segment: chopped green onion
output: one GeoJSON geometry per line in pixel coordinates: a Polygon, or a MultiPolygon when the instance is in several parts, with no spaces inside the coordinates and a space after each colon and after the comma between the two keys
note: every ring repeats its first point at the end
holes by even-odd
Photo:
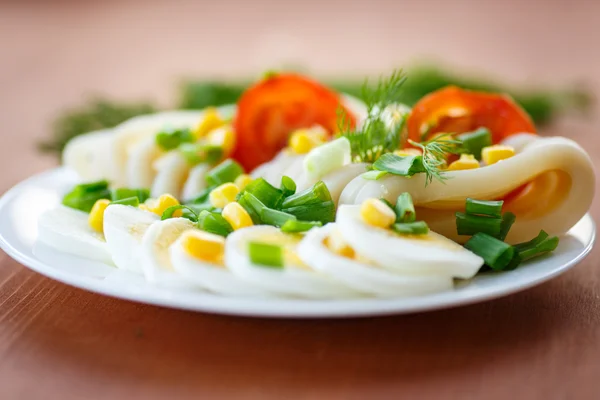
{"type": "Polygon", "coordinates": [[[316,204],[332,200],[331,195],[327,187],[323,181],[319,181],[312,187],[288,197],[284,200],[282,206],[284,209],[299,206],[311,204],[316,204]]]}
{"type": "Polygon", "coordinates": [[[131,197],[137,197],[141,203],[145,202],[150,196],[150,191],[147,189],[139,189],[121,188],[117,188],[112,191],[111,196],[112,201],[115,201],[131,197]]]}
{"type": "Polygon", "coordinates": [[[513,259],[515,252],[514,247],[485,233],[479,232],[474,235],[465,243],[464,247],[483,258],[487,265],[494,270],[499,271],[506,270],[507,267],[515,268],[515,265],[510,265],[513,259]]]}
{"type": "Polygon", "coordinates": [[[502,219],[500,232],[497,238],[504,241],[516,219],[516,215],[511,212],[507,212],[502,215],[502,219]]]}
{"type": "Polygon", "coordinates": [[[215,187],[216,186],[211,186],[203,190],[193,199],[189,201],[185,201],[188,203],[197,204],[202,204],[208,202],[210,194],[210,193],[215,187]]]}
{"type": "Polygon", "coordinates": [[[196,165],[205,162],[209,164],[213,164],[219,161],[223,156],[223,147],[204,143],[182,143],[178,148],[178,150],[190,165],[196,165]]]}
{"type": "Polygon", "coordinates": [[[227,237],[233,230],[230,224],[222,217],[220,213],[208,211],[207,210],[199,212],[197,224],[198,228],[207,232],[216,234],[222,236],[227,237]]]}
{"type": "Polygon", "coordinates": [[[396,205],[394,208],[397,218],[397,222],[405,223],[414,222],[416,219],[416,214],[413,202],[410,193],[404,191],[397,199],[396,205]]]}
{"type": "Polygon", "coordinates": [[[468,153],[473,155],[477,160],[481,160],[481,153],[483,148],[493,145],[492,140],[491,132],[486,128],[480,128],[472,132],[469,132],[458,135],[457,138],[458,140],[462,141],[464,147],[468,153]]]}
{"type": "Polygon", "coordinates": [[[263,224],[272,225],[278,227],[283,226],[287,221],[296,220],[296,216],[285,212],[272,209],[265,207],[260,211],[260,218],[263,224]]]}
{"type": "Polygon", "coordinates": [[[266,206],[270,208],[276,209],[280,208],[284,198],[284,194],[283,191],[275,187],[269,183],[263,178],[256,178],[245,187],[244,192],[252,194],[266,206]]]}
{"type": "Polygon", "coordinates": [[[382,197],[383,198],[379,198],[379,200],[383,202],[385,204],[391,209],[395,212],[395,208],[393,204],[392,204],[386,199],[382,197]]]}
{"type": "Polygon", "coordinates": [[[185,128],[178,129],[168,130],[162,131],[155,136],[156,144],[164,150],[171,150],[179,147],[182,143],[194,141],[194,137],[189,129],[185,128]]]}
{"type": "Polygon", "coordinates": [[[284,223],[281,227],[281,231],[288,233],[298,233],[305,232],[315,227],[321,227],[323,224],[319,221],[300,221],[293,219],[295,220],[289,220],[284,223]]]}
{"type": "Polygon", "coordinates": [[[81,184],[74,187],[73,190],[65,195],[62,200],[62,204],[68,207],[89,213],[97,200],[104,199],[111,199],[111,194],[108,188],[108,182],[104,181],[99,181],[85,184],[81,184]]]}
{"type": "Polygon", "coordinates": [[[283,247],[266,243],[256,242],[248,242],[248,250],[250,261],[254,264],[260,266],[276,268],[283,268],[284,266],[283,247]]]}
{"type": "Polygon", "coordinates": [[[232,182],[240,175],[244,173],[244,171],[241,165],[231,159],[227,159],[221,163],[207,173],[206,178],[207,183],[211,186],[218,186],[224,183],[232,182]]]}
{"type": "Polygon", "coordinates": [[[182,210],[183,212],[182,217],[190,220],[193,222],[198,222],[198,214],[192,207],[185,205],[175,205],[170,207],[169,207],[162,213],[161,220],[165,220],[168,219],[173,218],[173,214],[178,210],[182,210]],[[187,211],[187,213],[184,212],[187,211]]]}
{"type": "Polygon", "coordinates": [[[319,203],[314,203],[292,207],[283,209],[284,212],[294,215],[300,220],[305,221],[318,221],[325,225],[326,224],[335,220],[336,207],[333,201],[327,201],[319,203]]]}
{"type": "Polygon", "coordinates": [[[250,193],[246,192],[243,192],[237,201],[249,214],[254,224],[261,224],[262,222],[260,216],[262,209],[266,207],[263,203],[250,193]]]}
{"type": "Polygon", "coordinates": [[[313,180],[317,180],[329,173],[351,162],[351,142],[345,137],[340,137],[313,149],[306,155],[303,161],[304,170],[308,177],[313,180]]]}
{"type": "Polygon", "coordinates": [[[293,179],[287,176],[283,176],[281,180],[281,183],[280,188],[283,193],[284,197],[288,197],[294,194],[295,194],[297,188],[296,184],[293,180],[293,179]]]}
{"type": "Polygon", "coordinates": [[[544,230],[541,230],[537,237],[528,242],[518,244],[514,246],[520,257],[524,261],[538,256],[555,250],[559,242],[559,238],[555,236],[549,238],[548,235],[544,230]]]}
{"type": "Polygon", "coordinates": [[[425,172],[425,169],[423,165],[423,160],[422,156],[401,156],[390,153],[386,153],[377,159],[373,165],[374,170],[383,171],[396,175],[405,176],[412,176],[417,173],[425,172]]]}
{"type": "Polygon", "coordinates": [[[385,171],[371,170],[373,171],[369,171],[362,174],[361,177],[366,180],[377,180],[387,175],[389,173],[385,171]]]}
{"type": "Polygon", "coordinates": [[[101,181],[97,181],[80,184],[75,186],[73,190],[74,191],[76,191],[80,193],[92,193],[103,190],[108,189],[109,184],[108,181],[104,180],[99,180],[101,181]]]}
{"type": "Polygon", "coordinates": [[[114,201],[113,201],[109,204],[116,204],[137,207],[139,206],[140,202],[138,197],[134,196],[134,197],[125,198],[114,201]]]}
{"type": "Polygon", "coordinates": [[[401,234],[420,235],[424,235],[429,232],[429,228],[425,221],[415,221],[417,222],[396,223],[392,225],[392,229],[397,233],[401,234]]]}
{"type": "Polygon", "coordinates": [[[500,218],[501,217],[503,202],[502,200],[498,201],[490,201],[478,200],[470,198],[466,198],[466,213],[500,218]]]}
{"type": "Polygon", "coordinates": [[[487,217],[476,215],[467,214],[460,212],[456,212],[456,219],[457,231],[459,235],[473,235],[479,232],[485,233],[491,236],[496,237],[500,234],[501,230],[502,218],[497,218],[487,217]]]}

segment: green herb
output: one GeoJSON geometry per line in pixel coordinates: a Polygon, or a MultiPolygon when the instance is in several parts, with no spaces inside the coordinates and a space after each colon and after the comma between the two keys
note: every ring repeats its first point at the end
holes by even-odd
{"type": "Polygon", "coordinates": [[[413,235],[424,235],[429,232],[429,228],[425,221],[415,221],[417,222],[396,223],[392,225],[392,228],[396,233],[408,235],[408,234],[413,235]]]}
{"type": "Polygon", "coordinates": [[[198,228],[207,232],[215,234],[226,237],[234,230],[229,223],[222,217],[220,213],[216,212],[206,211],[207,210],[199,212],[197,224],[198,228]]]}
{"type": "Polygon", "coordinates": [[[373,168],[377,171],[387,172],[394,175],[405,176],[409,177],[419,173],[425,172],[422,156],[401,156],[389,153],[383,155],[373,164],[373,168]]]}
{"type": "Polygon", "coordinates": [[[112,201],[118,200],[131,197],[137,197],[140,203],[145,202],[150,196],[150,191],[147,189],[140,189],[122,188],[112,189],[111,197],[112,201]]]}
{"type": "Polygon", "coordinates": [[[182,217],[190,220],[193,222],[197,222],[199,213],[193,208],[189,206],[185,205],[176,205],[169,207],[163,212],[161,216],[161,220],[164,220],[172,218],[174,213],[179,210],[183,211],[182,217]],[[184,212],[187,211],[187,213],[184,212]]]}
{"type": "Polygon", "coordinates": [[[218,186],[222,184],[232,182],[240,175],[244,173],[243,167],[238,163],[231,159],[227,159],[219,164],[206,174],[206,180],[209,186],[218,186]]]}
{"type": "Polygon", "coordinates": [[[510,265],[515,253],[515,248],[508,244],[485,233],[479,232],[472,236],[465,244],[465,248],[482,257],[487,265],[494,270],[499,271],[506,270],[509,266],[514,269],[516,265],[510,265]]]}
{"type": "Polygon", "coordinates": [[[334,201],[327,201],[319,203],[313,203],[297,206],[282,209],[285,212],[294,215],[298,219],[304,221],[319,221],[324,225],[335,220],[336,207],[334,201]]]}
{"type": "Polygon", "coordinates": [[[502,219],[462,213],[457,211],[456,216],[457,233],[460,235],[473,235],[480,232],[485,233],[491,236],[496,237],[500,234],[501,230],[502,219]]]}
{"type": "Polygon", "coordinates": [[[243,192],[237,201],[249,214],[254,224],[261,224],[262,222],[260,217],[262,209],[266,207],[262,202],[249,192],[243,192]]]}
{"type": "Polygon", "coordinates": [[[244,192],[250,193],[256,197],[262,203],[267,207],[274,209],[279,209],[284,201],[284,195],[283,191],[275,187],[269,183],[263,178],[257,178],[251,182],[245,187],[244,192]]]}
{"type": "Polygon", "coordinates": [[[510,230],[510,229],[516,220],[516,215],[511,212],[507,212],[502,215],[502,219],[500,232],[497,238],[504,241],[510,230]]]}
{"type": "Polygon", "coordinates": [[[422,142],[416,142],[409,139],[408,142],[413,145],[421,149],[423,153],[422,158],[422,166],[426,175],[426,185],[430,184],[435,179],[443,183],[447,179],[444,173],[441,169],[446,163],[446,156],[449,154],[460,154],[465,151],[462,146],[462,142],[453,138],[451,134],[442,134],[430,140],[422,142]]]}
{"type": "Polygon", "coordinates": [[[326,185],[321,180],[312,187],[300,192],[294,194],[288,197],[283,201],[282,208],[284,209],[303,205],[314,204],[318,204],[324,202],[331,201],[332,199],[331,195],[326,185]]]}
{"type": "Polygon", "coordinates": [[[296,184],[293,180],[293,179],[289,177],[284,175],[285,176],[282,176],[280,188],[283,193],[284,197],[288,197],[294,194],[295,194],[297,188],[296,184]]]}
{"type": "Polygon", "coordinates": [[[190,165],[196,165],[205,162],[212,165],[222,159],[223,155],[223,151],[222,147],[201,142],[199,143],[183,143],[179,145],[178,150],[190,165]]]}
{"type": "Polygon", "coordinates": [[[73,190],[65,195],[62,200],[62,204],[68,207],[89,213],[97,200],[104,199],[111,199],[111,194],[108,188],[108,182],[104,180],[100,181],[92,182],[78,185],[73,188],[73,190]]]}
{"type": "Polygon", "coordinates": [[[300,221],[293,219],[295,220],[288,220],[281,226],[281,230],[286,233],[300,233],[305,232],[315,227],[321,227],[323,224],[319,221],[300,221]]]}
{"type": "Polygon", "coordinates": [[[188,201],[186,201],[186,203],[199,204],[203,204],[209,201],[210,192],[217,186],[209,186],[209,187],[203,190],[194,198],[188,201]]]}
{"type": "Polygon", "coordinates": [[[486,128],[480,128],[472,132],[469,132],[461,134],[457,136],[457,140],[460,140],[462,143],[466,153],[471,154],[478,160],[481,160],[481,153],[483,148],[493,145],[492,140],[491,132],[486,128]]]}
{"type": "Polygon", "coordinates": [[[366,180],[378,180],[387,175],[389,173],[385,171],[373,170],[372,170],[362,174],[361,177],[366,180]]]}
{"type": "Polygon", "coordinates": [[[467,214],[481,215],[486,216],[499,218],[501,216],[503,201],[492,201],[478,200],[470,198],[466,198],[466,205],[465,209],[467,214]]]}
{"type": "Polygon", "coordinates": [[[296,216],[282,211],[271,209],[267,207],[263,207],[260,213],[260,218],[263,224],[272,225],[272,226],[281,227],[287,222],[296,220],[296,216]]]}
{"type": "Polygon", "coordinates": [[[280,246],[259,242],[248,242],[248,252],[250,260],[255,265],[259,266],[275,268],[279,269],[284,267],[283,248],[280,246]]]}
{"type": "Polygon", "coordinates": [[[137,207],[139,206],[140,202],[138,197],[134,196],[134,197],[125,198],[114,201],[113,201],[109,204],[114,204],[130,206],[137,207]]]}
{"type": "Polygon", "coordinates": [[[527,242],[515,245],[514,247],[523,261],[536,257],[555,250],[559,242],[559,238],[555,236],[551,238],[545,231],[541,230],[537,237],[527,242]]]}
{"type": "Polygon", "coordinates": [[[413,202],[410,193],[404,191],[397,199],[394,209],[397,217],[396,221],[402,223],[410,223],[416,221],[416,214],[413,202]]]}
{"type": "Polygon", "coordinates": [[[158,133],[155,138],[156,144],[164,150],[166,151],[174,149],[178,147],[183,143],[189,143],[194,141],[195,139],[190,130],[186,128],[179,129],[174,129],[164,130],[158,133]]]}

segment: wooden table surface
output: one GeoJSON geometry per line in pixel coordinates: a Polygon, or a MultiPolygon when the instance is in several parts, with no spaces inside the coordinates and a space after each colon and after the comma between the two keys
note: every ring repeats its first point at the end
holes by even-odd
{"type": "MultiPolygon", "coordinates": [[[[528,291],[481,304],[425,314],[370,319],[290,321],[226,317],[158,308],[100,296],[52,281],[26,269],[0,252],[0,399],[149,399],[380,399],[394,398],[587,399],[600,398],[600,251],[596,248],[584,262],[559,278],[528,291]]],[[[123,98],[150,97],[169,102],[175,78],[185,75],[240,75],[289,61],[307,60],[315,73],[332,76],[378,72],[418,56],[434,55],[461,67],[482,68],[519,83],[564,84],[581,79],[595,89],[600,81],[599,3],[591,0],[535,2],[505,1],[340,2],[307,0],[295,5],[268,0],[246,1],[210,2],[101,1],[95,2],[1,2],[0,8],[0,192],[32,174],[50,167],[56,162],[35,153],[33,142],[49,134],[49,121],[64,107],[78,104],[87,93],[100,92],[123,98]]],[[[596,162],[600,161],[600,123],[597,110],[593,117],[561,119],[550,132],[572,137],[586,147],[596,162]]],[[[594,201],[592,216],[600,215],[600,202],[594,201]]]]}

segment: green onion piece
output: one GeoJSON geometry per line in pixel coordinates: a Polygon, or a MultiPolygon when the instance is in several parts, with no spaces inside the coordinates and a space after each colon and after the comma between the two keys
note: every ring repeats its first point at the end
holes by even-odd
{"type": "Polygon", "coordinates": [[[412,176],[417,173],[425,172],[422,156],[401,156],[390,153],[386,153],[377,159],[373,165],[374,169],[380,171],[384,171],[395,175],[406,176],[412,176]]]}
{"type": "Polygon", "coordinates": [[[185,202],[188,203],[197,204],[201,204],[205,203],[209,201],[210,192],[215,188],[215,186],[211,186],[201,191],[194,199],[185,202]]]}
{"type": "Polygon", "coordinates": [[[205,162],[209,164],[214,164],[223,158],[223,150],[221,146],[219,146],[203,143],[182,143],[178,148],[178,150],[190,165],[196,165],[205,162]]]}
{"type": "Polygon", "coordinates": [[[232,182],[240,175],[244,173],[243,167],[239,164],[231,159],[227,159],[221,163],[207,173],[206,178],[207,183],[211,186],[218,186],[224,183],[232,182]]]}
{"type": "Polygon", "coordinates": [[[510,230],[516,219],[516,215],[511,212],[507,212],[502,215],[502,219],[500,232],[497,236],[497,238],[504,241],[505,240],[507,235],[510,230]]]}
{"type": "Polygon", "coordinates": [[[377,180],[387,175],[389,173],[385,171],[374,170],[370,171],[369,171],[362,174],[361,177],[366,180],[377,180]]]}
{"type": "Polygon", "coordinates": [[[280,246],[258,242],[248,242],[248,251],[250,260],[254,265],[275,268],[283,268],[284,266],[283,248],[280,246]]]}
{"type": "Polygon", "coordinates": [[[397,218],[397,222],[406,223],[414,222],[416,219],[416,214],[413,202],[410,193],[404,191],[397,199],[396,205],[394,208],[397,218]]]}
{"type": "Polygon", "coordinates": [[[178,210],[188,211],[187,213],[183,212],[182,217],[190,220],[193,222],[198,222],[198,213],[192,208],[186,205],[176,205],[167,208],[162,214],[161,219],[162,220],[173,218],[173,214],[178,210]]]}
{"type": "Polygon", "coordinates": [[[393,204],[392,204],[386,199],[382,197],[383,198],[379,198],[379,200],[383,202],[385,204],[391,209],[395,212],[395,208],[393,204]]]}
{"type": "Polygon", "coordinates": [[[548,235],[544,230],[541,230],[537,237],[530,241],[525,243],[518,244],[514,246],[520,257],[524,261],[541,255],[555,250],[559,242],[559,238],[555,236],[549,238],[548,235]]]}
{"type": "Polygon", "coordinates": [[[420,235],[424,235],[429,232],[429,228],[425,221],[415,221],[417,222],[396,223],[392,225],[392,229],[397,233],[401,234],[420,235]]]}
{"type": "Polygon", "coordinates": [[[326,185],[321,180],[312,187],[288,197],[284,200],[282,206],[284,209],[299,206],[311,204],[318,204],[323,202],[332,201],[331,195],[326,185]]]}
{"type": "Polygon", "coordinates": [[[157,145],[164,150],[171,150],[179,147],[182,143],[194,141],[194,137],[189,129],[184,128],[180,129],[167,130],[159,132],[156,136],[155,140],[157,145]]]}
{"type": "Polygon", "coordinates": [[[516,269],[521,263],[523,261],[518,252],[515,251],[513,257],[509,263],[504,269],[504,271],[508,271],[516,269]]]}
{"type": "Polygon", "coordinates": [[[466,213],[500,218],[501,217],[503,202],[502,200],[498,201],[490,201],[478,200],[470,198],[466,198],[466,213]]]}
{"type": "Polygon", "coordinates": [[[305,221],[319,221],[324,225],[335,220],[336,209],[333,200],[319,203],[297,206],[283,209],[284,212],[294,215],[300,220],[305,221]]]}
{"type": "Polygon", "coordinates": [[[284,198],[284,194],[283,191],[273,186],[264,179],[262,178],[257,178],[247,185],[243,192],[252,194],[266,206],[270,208],[276,209],[280,208],[284,198]]]}
{"type": "Polygon", "coordinates": [[[252,220],[255,225],[262,223],[260,216],[262,209],[266,207],[263,203],[250,193],[246,192],[243,192],[237,201],[249,214],[252,220]]]}
{"type": "Polygon", "coordinates": [[[272,209],[265,207],[260,211],[260,218],[263,224],[272,225],[278,227],[283,226],[287,221],[296,220],[296,216],[285,212],[272,209]]]}
{"type": "Polygon", "coordinates": [[[468,153],[473,155],[477,160],[481,160],[482,149],[492,145],[492,139],[491,132],[486,128],[480,128],[472,132],[469,132],[461,134],[456,137],[458,140],[462,141],[464,147],[468,153]]]}
{"type": "Polygon", "coordinates": [[[138,207],[140,203],[139,198],[135,196],[131,197],[117,200],[110,203],[111,204],[127,205],[128,206],[138,207]]]}
{"type": "Polygon", "coordinates": [[[485,233],[479,232],[474,235],[465,243],[464,247],[483,258],[487,265],[494,270],[499,271],[505,270],[510,264],[515,253],[514,247],[485,233]]]}
{"type": "Polygon", "coordinates": [[[494,237],[497,237],[501,231],[502,218],[494,218],[467,214],[460,212],[456,212],[456,219],[457,231],[459,235],[473,235],[479,232],[485,233],[494,237]]]}
{"type": "Polygon", "coordinates": [[[222,217],[220,213],[208,211],[207,210],[199,212],[197,224],[198,228],[207,232],[216,234],[222,236],[227,237],[233,230],[230,224],[222,217]]]}
{"type": "Polygon", "coordinates": [[[108,189],[109,183],[105,180],[102,180],[98,181],[92,182],[76,185],[73,191],[76,191],[80,193],[92,193],[108,189]]]}
{"type": "Polygon", "coordinates": [[[89,213],[97,200],[104,199],[111,199],[111,194],[108,188],[108,182],[105,180],[76,185],[72,190],[63,197],[62,204],[68,207],[80,210],[89,213]]]}
{"type": "Polygon", "coordinates": [[[321,227],[323,224],[319,221],[300,221],[293,219],[295,220],[288,220],[281,226],[281,230],[286,233],[298,233],[305,232],[315,227],[321,227]]]}
{"type": "Polygon", "coordinates": [[[115,201],[131,197],[137,197],[141,203],[145,202],[150,196],[150,191],[147,189],[139,189],[121,188],[117,188],[112,191],[111,196],[111,201],[115,201]]]}
{"type": "Polygon", "coordinates": [[[296,184],[293,180],[293,179],[287,176],[283,176],[281,180],[281,183],[280,188],[283,193],[284,197],[288,197],[294,194],[295,194],[297,188],[296,184]]]}

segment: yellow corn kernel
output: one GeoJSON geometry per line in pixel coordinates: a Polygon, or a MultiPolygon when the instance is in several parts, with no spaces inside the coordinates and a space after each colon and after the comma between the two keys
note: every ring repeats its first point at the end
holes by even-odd
{"type": "MultiPolygon", "coordinates": [[[[167,208],[178,205],[180,204],[178,200],[173,196],[169,194],[162,194],[159,198],[155,199],[149,199],[143,204],[138,207],[144,210],[149,211],[161,216],[167,208]]],[[[182,217],[182,210],[177,210],[173,213],[173,217],[182,217]]]]}
{"type": "Polygon", "coordinates": [[[309,152],[314,148],[325,142],[321,130],[313,130],[301,129],[296,131],[290,136],[289,143],[290,148],[297,154],[305,154],[309,152]]]}
{"type": "Polygon", "coordinates": [[[215,129],[220,127],[227,122],[219,116],[217,109],[213,108],[207,108],[201,121],[195,129],[194,128],[193,134],[197,140],[207,135],[207,134],[215,129]]]}
{"type": "Polygon", "coordinates": [[[448,171],[475,169],[480,167],[479,163],[473,155],[466,154],[462,154],[459,160],[452,162],[447,168],[448,171]]]}
{"type": "Polygon", "coordinates": [[[353,248],[344,240],[342,236],[336,228],[326,239],[325,245],[333,252],[341,256],[349,258],[354,258],[356,254],[353,248]]]}
{"type": "Polygon", "coordinates": [[[482,149],[482,159],[486,165],[491,165],[497,163],[497,162],[514,156],[515,152],[514,148],[504,145],[493,145],[482,149]]]}
{"type": "Polygon", "coordinates": [[[420,156],[422,155],[422,151],[418,149],[414,148],[405,148],[398,150],[394,151],[394,154],[400,156],[420,156]]]}
{"type": "Polygon", "coordinates": [[[239,203],[235,202],[231,202],[224,207],[222,213],[223,218],[231,225],[234,230],[237,230],[246,227],[252,226],[253,222],[249,214],[239,203]]]}
{"type": "Polygon", "coordinates": [[[226,125],[213,130],[206,135],[206,139],[207,143],[213,145],[221,147],[223,150],[223,158],[228,158],[233,151],[235,144],[235,134],[232,127],[230,125],[226,125]]]}
{"type": "Polygon", "coordinates": [[[181,236],[180,240],[184,250],[191,256],[200,260],[215,263],[221,263],[223,259],[225,246],[225,238],[221,236],[203,231],[199,230],[187,230],[181,236]]]}
{"type": "Polygon", "coordinates": [[[254,180],[250,175],[245,174],[241,174],[234,180],[234,184],[240,189],[240,191],[244,190],[247,185],[254,180]]]}
{"type": "Polygon", "coordinates": [[[96,201],[91,210],[89,215],[88,222],[91,228],[98,232],[103,233],[103,222],[104,212],[110,203],[111,201],[107,199],[101,199],[96,201]]]}
{"type": "Polygon", "coordinates": [[[372,226],[383,228],[388,228],[396,221],[396,216],[393,210],[379,199],[372,198],[364,201],[361,206],[360,210],[360,214],[364,222],[372,226]]]}
{"type": "Polygon", "coordinates": [[[226,183],[217,187],[210,192],[209,196],[209,200],[212,206],[219,208],[224,208],[228,204],[235,201],[236,196],[240,192],[239,187],[232,183],[226,183]]]}

